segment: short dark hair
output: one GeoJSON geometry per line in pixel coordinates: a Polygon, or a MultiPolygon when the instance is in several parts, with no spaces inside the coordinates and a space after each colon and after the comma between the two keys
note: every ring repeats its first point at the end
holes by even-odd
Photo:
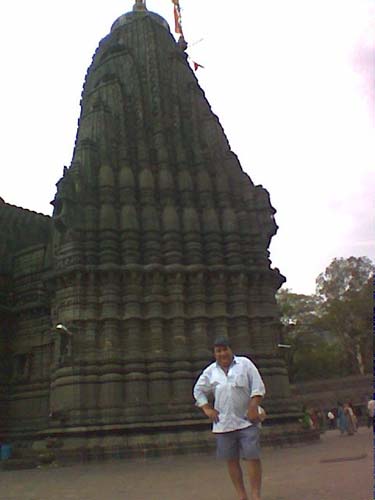
{"type": "Polygon", "coordinates": [[[220,336],[216,338],[213,345],[214,348],[218,346],[223,346],[230,347],[230,341],[228,338],[223,336],[220,336]]]}

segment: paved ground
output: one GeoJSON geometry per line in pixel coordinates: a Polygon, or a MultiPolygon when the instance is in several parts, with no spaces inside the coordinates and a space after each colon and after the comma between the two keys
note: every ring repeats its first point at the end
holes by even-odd
{"type": "MultiPolygon", "coordinates": [[[[135,460],[126,460],[92,464],[45,468],[30,470],[0,472],[0,500],[7,500],[237,500],[227,477],[225,466],[210,456],[191,455],[186,457],[175,457],[159,459],[135,460]]],[[[323,435],[320,443],[280,449],[263,449],[264,482],[263,500],[373,500],[373,431],[362,427],[355,436],[340,437],[337,431],[329,431],[323,435]]]]}

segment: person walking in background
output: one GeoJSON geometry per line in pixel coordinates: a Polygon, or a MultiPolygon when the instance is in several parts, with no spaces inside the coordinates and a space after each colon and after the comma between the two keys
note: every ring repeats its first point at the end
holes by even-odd
{"type": "Polygon", "coordinates": [[[229,474],[240,500],[248,500],[239,458],[246,460],[251,489],[251,500],[261,500],[261,479],[260,442],[260,423],[265,417],[265,412],[259,405],[265,393],[265,387],[257,368],[247,357],[235,356],[232,352],[228,338],[222,337],[215,340],[213,347],[215,362],[209,365],[202,373],[194,386],[193,393],[197,404],[213,424],[213,432],[216,436],[217,452],[217,457],[226,460],[229,474]],[[208,398],[211,394],[214,398],[214,407],[209,403],[208,398]]]}
{"type": "Polygon", "coordinates": [[[367,427],[369,428],[373,426],[375,409],[375,403],[374,399],[369,399],[367,403],[367,413],[368,411],[367,427]]]}
{"type": "Polygon", "coordinates": [[[313,422],[311,418],[310,414],[305,406],[303,406],[302,409],[302,419],[299,421],[302,423],[302,427],[305,429],[313,429],[314,427],[313,422]]]}
{"type": "Polygon", "coordinates": [[[352,409],[349,404],[350,403],[345,403],[343,409],[344,409],[344,413],[346,417],[347,423],[347,431],[348,435],[353,435],[355,431],[355,427],[354,414],[352,409]]]}
{"type": "Polygon", "coordinates": [[[337,424],[340,431],[340,434],[343,435],[348,431],[348,425],[347,416],[345,413],[343,405],[341,402],[337,402],[337,424]]]}
{"type": "Polygon", "coordinates": [[[311,409],[310,409],[309,413],[312,423],[312,425],[315,430],[319,430],[320,428],[319,420],[317,411],[315,411],[317,410],[313,408],[311,409]]]}
{"type": "Polygon", "coordinates": [[[329,424],[329,429],[332,430],[335,428],[335,416],[332,410],[330,410],[329,412],[328,410],[327,416],[329,424]]]}
{"type": "Polygon", "coordinates": [[[354,433],[358,431],[358,420],[355,409],[354,408],[352,402],[349,402],[348,405],[348,412],[349,418],[351,422],[353,429],[354,433]]]}

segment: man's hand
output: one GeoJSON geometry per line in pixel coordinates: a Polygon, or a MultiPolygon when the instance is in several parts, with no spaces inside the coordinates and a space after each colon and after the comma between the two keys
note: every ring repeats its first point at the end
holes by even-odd
{"type": "Polygon", "coordinates": [[[259,404],[262,398],[259,396],[254,396],[250,401],[248,407],[247,416],[250,422],[257,423],[263,420],[259,412],[259,404]]]}
{"type": "Polygon", "coordinates": [[[211,420],[211,422],[217,423],[219,420],[219,412],[216,410],[210,407],[202,407],[203,411],[207,417],[211,420]]]}
{"type": "Polygon", "coordinates": [[[248,408],[247,416],[250,422],[256,423],[260,421],[260,417],[258,409],[258,406],[254,407],[252,406],[248,408]]]}

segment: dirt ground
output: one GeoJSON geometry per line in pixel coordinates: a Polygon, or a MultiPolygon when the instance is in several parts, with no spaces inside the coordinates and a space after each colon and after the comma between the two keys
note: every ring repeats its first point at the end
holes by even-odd
{"type": "MultiPolygon", "coordinates": [[[[210,455],[190,455],[157,459],[122,460],[91,464],[80,464],[62,467],[51,466],[38,469],[0,472],[0,500],[192,500],[236,500],[236,496],[227,476],[225,465],[210,455]]],[[[279,449],[265,448],[263,452],[263,500],[373,500],[373,431],[363,427],[353,436],[340,437],[338,431],[325,432],[319,443],[279,449]]]]}

